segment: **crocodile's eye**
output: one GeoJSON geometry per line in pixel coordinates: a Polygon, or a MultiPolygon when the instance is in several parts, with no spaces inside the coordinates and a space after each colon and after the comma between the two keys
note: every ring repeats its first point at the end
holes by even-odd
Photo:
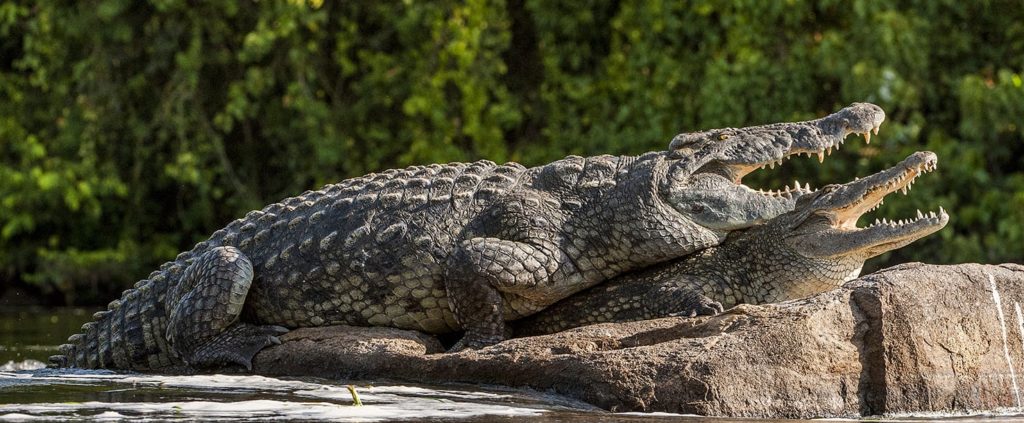
{"type": "Polygon", "coordinates": [[[703,205],[697,204],[693,204],[695,205],[691,205],[691,212],[698,214],[703,212],[705,208],[703,205]]]}
{"type": "Polygon", "coordinates": [[[724,134],[723,132],[723,134],[719,134],[718,139],[721,141],[723,141],[729,138],[730,137],[728,134],[724,134]]]}

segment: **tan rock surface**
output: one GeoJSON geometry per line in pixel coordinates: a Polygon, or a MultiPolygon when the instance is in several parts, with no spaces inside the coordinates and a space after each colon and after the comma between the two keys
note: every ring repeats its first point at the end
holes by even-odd
{"type": "Polygon", "coordinates": [[[719,316],[594,325],[552,335],[514,339],[483,350],[445,354],[435,338],[415,332],[384,328],[327,327],[296,330],[284,336],[284,344],[263,351],[255,358],[255,372],[272,375],[301,375],[374,380],[397,380],[428,383],[459,382],[495,384],[549,390],[616,411],[661,411],[720,416],[787,417],[851,416],[933,411],[948,412],[987,410],[1020,406],[1020,385],[1024,385],[1024,322],[1019,310],[1024,302],[1024,265],[969,265],[943,266],[910,264],[887,269],[811,298],[772,305],[736,307],[719,316]]]}

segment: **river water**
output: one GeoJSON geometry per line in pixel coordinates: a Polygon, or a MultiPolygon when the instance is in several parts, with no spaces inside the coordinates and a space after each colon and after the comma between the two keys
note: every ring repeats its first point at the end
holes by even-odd
{"type": "MultiPolygon", "coordinates": [[[[130,420],[160,421],[173,420],[273,420],[392,421],[527,422],[610,422],[631,421],[734,422],[751,420],[715,419],[667,414],[609,413],[561,396],[534,391],[472,386],[418,386],[309,378],[276,378],[240,375],[169,376],[105,371],[58,370],[46,369],[43,363],[70,334],[77,332],[82,323],[91,320],[92,310],[74,309],[0,308],[0,421],[103,420],[107,421],[130,420]],[[353,389],[362,405],[354,405],[353,389]]],[[[930,420],[1003,422],[1018,421],[1014,415],[965,417],[939,416],[900,419],[914,421],[930,420]]]]}

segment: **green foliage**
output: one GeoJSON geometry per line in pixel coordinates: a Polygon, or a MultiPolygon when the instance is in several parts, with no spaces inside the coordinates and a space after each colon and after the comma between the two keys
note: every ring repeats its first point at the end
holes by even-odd
{"type": "Polygon", "coordinates": [[[940,172],[921,179],[909,197],[888,200],[878,217],[904,217],[942,205],[953,214],[950,226],[938,234],[872,263],[876,267],[910,259],[943,263],[1021,261],[1024,256],[1024,132],[1020,118],[1024,109],[1024,10],[1013,1],[695,1],[691,2],[590,0],[570,3],[529,0],[489,0],[425,2],[343,2],[305,1],[215,2],[100,0],[73,2],[15,0],[0,4],[0,280],[63,294],[68,301],[91,301],[95,284],[124,285],[249,209],[334,181],[390,167],[484,158],[535,165],[571,154],[635,154],[661,148],[676,132],[817,117],[855,101],[876,102],[890,115],[874,144],[853,141],[823,165],[803,158],[774,171],[751,175],[748,184],[775,188],[795,178],[817,185],[847,180],[892,165],[913,151],[928,149],[940,154],[940,172]]]}

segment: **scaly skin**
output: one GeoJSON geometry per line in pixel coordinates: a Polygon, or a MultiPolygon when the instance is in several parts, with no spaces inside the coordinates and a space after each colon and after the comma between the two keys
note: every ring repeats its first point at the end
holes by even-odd
{"type": "Polygon", "coordinates": [[[836,288],[842,283],[857,278],[865,260],[891,250],[900,248],[945,226],[949,218],[942,209],[927,216],[919,212],[915,220],[895,222],[882,221],[863,229],[856,228],[856,221],[864,213],[878,207],[886,194],[907,188],[920,173],[933,170],[936,162],[935,154],[919,151],[893,168],[843,185],[832,185],[800,198],[794,211],[775,217],[763,225],[732,234],[722,244],[683,258],[624,275],[569,297],[540,312],[513,324],[517,335],[545,334],[594,323],[631,321],[673,316],[713,315],[741,303],[760,304],[801,298],[836,288]]]}
{"type": "Polygon", "coordinates": [[[869,104],[856,104],[821,120],[732,130],[731,140],[710,132],[673,144],[674,151],[632,156],[571,157],[530,169],[514,163],[499,165],[487,161],[411,167],[356,178],[252,211],[141,281],[102,312],[52,358],[57,366],[154,369],[183,365],[198,368],[236,363],[248,367],[254,354],[288,328],[341,324],[385,326],[439,333],[463,330],[467,333],[455,348],[488,346],[505,338],[505,321],[526,316],[576,292],[625,272],[715,245],[732,229],[760,222],[793,208],[793,193],[765,195],[738,184],[746,172],[799,153],[837,147],[847,135],[875,130],[885,117],[880,108],[869,104]],[[686,193],[691,184],[699,192],[686,193]],[[712,211],[714,204],[729,205],[712,211]]]}

